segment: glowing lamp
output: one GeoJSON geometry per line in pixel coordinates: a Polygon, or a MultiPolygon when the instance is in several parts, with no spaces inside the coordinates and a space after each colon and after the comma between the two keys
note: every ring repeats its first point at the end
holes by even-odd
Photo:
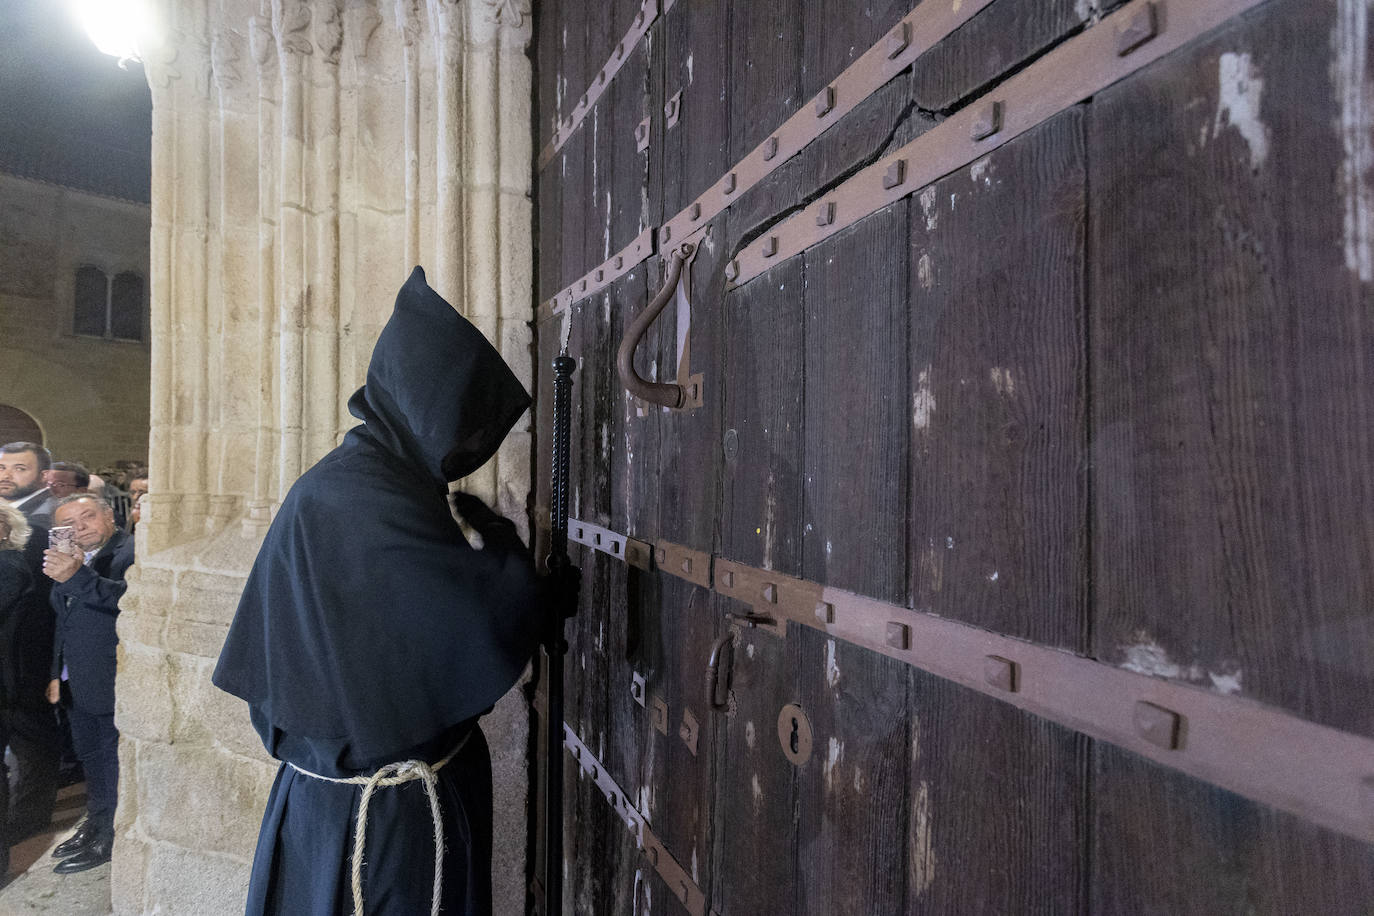
{"type": "Polygon", "coordinates": [[[67,0],[71,11],[99,51],[118,59],[122,63],[128,60],[141,60],[140,52],[157,44],[157,27],[156,18],[149,0],[67,0]]]}

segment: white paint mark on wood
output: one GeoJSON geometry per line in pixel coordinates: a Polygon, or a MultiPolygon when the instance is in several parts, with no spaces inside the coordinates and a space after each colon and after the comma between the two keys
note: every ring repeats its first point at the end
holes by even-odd
{"type": "Polygon", "coordinates": [[[1012,397],[1015,393],[1015,383],[1010,368],[993,367],[990,371],[990,377],[995,389],[1004,397],[1012,397]]]}
{"type": "Polygon", "coordinates": [[[755,653],[755,646],[753,643],[749,643],[746,647],[746,654],[749,659],[753,660],[755,653]]]}
{"type": "Polygon", "coordinates": [[[1339,112],[1336,126],[1344,148],[1341,177],[1344,191],[1344,246],[1347,267],[1363,282],[1374,280],[1374,137],[1369,128],[1374,116],[1374,84],[1368,66],[1370,0],[1337,0],[1337,23],[1332,34],[1331,80],[1338,96],[1339,112]]]}
{"type": "Polygon", "coordinates": [[[1185,665],[1172,660],[1165,649],[1143,632],[1138,632],[1135,637],[1140,641],[1134,645],[1121,647],[1126,660],[1120,666],[1126,669],[1151,676],[1180,680],[1208,687],[1225,695],[1239,694],[1242,690],[1242,672],[1238,668],[1231,671],[1210,671],[1197,664],[1185,665]]]}
{"type": "Polygon", "coordinates": [[[687,82],[689,86],[693,81],[693,57],[690,53],[685,62],[687,73],[687,82]]]}
{"type": "Polygon", "coordinates": [[[923,252],[918,260],[918,278],[922,288],[929,290],[933,288],[934,283],[933,270],[933,264],[929,252],[923,252]]]}
{"type": "Polygon", "coordinates": [[[944,555],[940,553],[931,539],[928,549],[921,554],[920,561],[920,566],[925,582],[926,587],[932,592],[938,592],[942,589],[944,555]]]}
{"type": "Polygon", "coordinates": [[[910,884],[919,899],[928,889],[935,878],[935,856],[932,841],[929,789],[928,783],[922,779],[918,784],[913,806],[910,836],[910,884]]]}
{"type": "Polygon", "coordinates": [[[751,750],[755,749],[756,741],[756,728],[751,719],[745,723],[745,738],[747,747],[751,750]]]}
{"type": "Polygon", "coordinates": [[[931,366],[927,367],[921,370],[918,376],[917,389],[913,396],[913,425],[916,430],[925,430],[929,428],[932,416],[936,409],[936,402],[931,390],[930,377],[931,366]]]}
{"type": "Polygon", "coordinates": [[[931,186],[922,191],[919,197],[920,203],[926,219],[926,225],[927,231],[933,231],[936,227],[938,220],[938,213],[936,209],[936,190],[931,186]]]}
{"type": "Polygon", "coordinates": [[[832,735],[829,739],[827,757],[823,765],[823,774],[826,791],[830,792],[833,787],[834,772],[843,759],[844,751],[844,743],[832,735]]]}
{"type": "Polygon", "coordinates": [[[773,552],[775,544],[776,530],[776,506],[775,475],[770,471],[767,482],[765,498],[765,516],[763,528],[763,560],[762,565],[765,570],[773,570],[773,552]]]}
{"type": "Polygon", "coordinates": [[[856,794],[863,795],[865,781],[862,771],[856,767],[854,774],[854,787],[856,794]]]}
{"type": "Polygon", "coordinates": [[[1202,669],[1196,665],[1188,667],[1181,666],[1170,659],[1165,649],[1156,642],[1145,640],[1142,634],[1136,634],[1143,640],[1135,645],[1124,647],[1125,661],[1120,665],[1125,669],[1148,675],[1175,679],[1194,680],[1201,679],[1202,669]]]}
{"type": "Polygon", "coordinates": [[[827,641],[826,656],[826,675],[827,683],[833,688],[837,687],[841,676],[841,671],[836,658],[836,641],[832,639],[827,641]]]}
{"type": "Polygon", "coordinates": [[[981,180],[986,187],[991,187],[992,183],[991,170],[992,162],[990,156],[985,156],[971,163],[970,170],[970,177],[975,184],[981,180]]]}
{"type": "Polygon", "coordinates": [[[999,577],[999,572],[996,570],[994,570],[986,577],[988,581],[994,583],[998,581],[999,577]]]}
{"type": "Polygon", "coordinates": [[[1215,690],[1224,695],[1236,695],[1242,693],[1242,672],[1238,670],[1232,674],[1219,674],[1212,672],[1208,672],[1208,676],[1215,690]]]}
{"type": "Polygon", "coordinates": [[[763,799],[763,794],[758,774],[756,773],[751,776],[751,788],[754,811],[756,818],[761,810],[763,799]]]}
{"type": "Polygon", "coordinates": [[[1249,53],[1226,53],[1220,55],[1218,67],[1219,97],[1217,110],[1213,124],[1213,134],[1217,136],[1227,123],[1236,129],[1247,143],[1252,170],[1258,170],[1268,156],[1268,130],[1260,119],[1261,97],[1264,83],[1253,63],[1249,53]]]}

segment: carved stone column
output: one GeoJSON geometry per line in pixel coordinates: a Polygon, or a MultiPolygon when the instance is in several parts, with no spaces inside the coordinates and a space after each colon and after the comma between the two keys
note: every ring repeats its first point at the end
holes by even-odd
{"type": "Polygon", "coordinates": [[[270,523],[275,495],[278,491],[276,480],[278,436],[277,432],[276,351],[274,344],[276,329],[276,216],[278,208],[276,196],[277,157],[280,147],[277,132],[279,114],[277,100],[277,51],[270,17],[255,16],[249,20],[251,51],[256,68],[258,88],[257,121],[257,292],[258,326],[256,345],[258,386],[257,399],[258,420],[254,445],[253,485],[243,529],[245,536],[262,536],[270,523]]]}
{"type": "Polygon", "coordinates": [[[278,228],[279,252],[277,295],[279,348],[278,371],[279,408],[278,491],[274,497],[279,503],[287,489],[303,470],[306,299],[308,294],[306,268],[306,199],[305,194],[306,68],[313,49],[309,33],[311,8],[300,0],[273,0],[273,24],[281,74],[281,107],[278,228]]]}

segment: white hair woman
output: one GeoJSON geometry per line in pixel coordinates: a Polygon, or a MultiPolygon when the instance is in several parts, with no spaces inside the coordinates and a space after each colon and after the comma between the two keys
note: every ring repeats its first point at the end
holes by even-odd
{"type": "Polygon", "coordinates": [[[31,527],[21,511],[0,502],[0,551],[21,551],[26,546],[31,533],[31,527]]]}

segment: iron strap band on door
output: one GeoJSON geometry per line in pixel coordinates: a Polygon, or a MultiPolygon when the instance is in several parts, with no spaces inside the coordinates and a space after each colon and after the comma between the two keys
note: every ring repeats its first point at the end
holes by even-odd
{"type": "MultiPolygon", "coordinates": [[[[744,193],[842,119],[844,115],[913,64],[916,59],[988,5],[992,0],[971,0],[951,7],[929,4],[916,7],[817,96],[811,104],[795,112],[788,120],[701,196],[661,228],[645,230],[632,244],[541,304],[537,322],[541,322],[605,287],[649,257],[661,245],[683,240],[728,207],[744,193]]],[[[574,114],[579,120],[590,110],[580,105],[574,114]]],[[[551,143],[544,151],[550,158],[557,149],[551,143]]],[[[673,6],[672,0],[664,0],[664,13],[673,6]]],[[[540,169],[547,163],[541,154],[540,169]]],[[[642,27],[646,32],[652,19],[642,27]]],[[[562,131],[564,139],[572,132],[562,131]]]]}
{"type": "Polygon", "coordinates": [[[560,121],[553,134],[540,153],[537,163],[537,170],[541,172],[581,125],[615,76],[659,15],[657,0],[644,0],[629,30],[612,51],[611,55],[593,80],[592,85],[583,93],[571,114],[560,121]]]}
{"type": "Polygon", "coordinates": [[[992,0],[968,0],[962,3],[924,2],[909,12],[883,38],[865,52],[805,106],[794,114],[704,193],[665,224],[658,233],[661,245],[679,238],[713,219],[785,162],[798,153],[855,108],[915,62],[926,51],[951,34],[989,4],[992,0]]]}
{"type": "Polygon", "coordinates": [[[541,322],[564,311],[582,299],[595,294],[632,270],[650,257],[655,249],[653,228],[647,228],[626,247],[572,283],[541,305],[537,321],[541,322]]]}
{"type": "Polygon", "coordinates": [[[706,916],[707,907],[704,894],[685,869],[671,854],[652,830],[644,814],[635,808],[629,797],[607,772],[604,766],[578,737],[571,726],[564,723],[564,744],[583,772],[590,775],[607,801],[626,824],[646,858],[691,916],[706,916]]]}
{"type": "Polygon", "coordinates": [[[703,571],[700,552],[690,571],[676,564],[686,548],[661,542],[654,546],[658,569],[750,605],[756,615],[815,628],[850,643],[899,660],[1085,734],[1115,744],[1201,780],[1366,842],[1374,842],[1374,739],[1321,725],[1255,701],[1144,675],[1055,648],[1039,645],[955,621],[717,557],[703,571]]]}
{"type": "Polygon", "coordinates": [[[1134,0],[1095,26],[1084,31],[900,149],[857,173],[806,210],[796,213],[743,249],[725,271],[731,285],[740,285],[849,226],[1001,146],[1065,110],[1266,0],[1191,0],[1165,3],[1161,0],[1134,0]]]}
{"type": "Polygon", "coordinates": [[[646,570],[650,569],[652,546],[644,542],[593,524],[570,518],[568,524],[568,539],[627,562],[629,565],[646,570]]]}

